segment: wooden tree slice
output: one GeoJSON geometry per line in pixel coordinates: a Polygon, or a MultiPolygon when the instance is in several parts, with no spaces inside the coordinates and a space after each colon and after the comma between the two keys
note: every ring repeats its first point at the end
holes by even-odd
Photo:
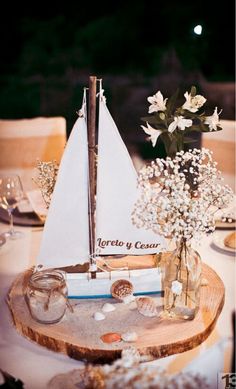
{"type": "MultiPolygon", "coordinates": [[[[141,355],[146,355],[148,359],[155,359],[186,351],[195,347],[204,341],[211,333],[224,304],[224,285],[216,273],[204,263],[202,269],[202,276],[208,281],[208,285],[201,287],[201,299],[200,310],[193,321],[179,321],[171,319],[164,319],[160,317],[145,317],[137,311],[135,302],[127,305],[118,302],[112,299],[86,300],[70,300],[74,308],[73,314],[68,309],[62,320],[56,324],[40,324],[31,318],[24,296],[24,289],[30,273],[29,271],[22,274],[16,279],[8,294],[8,302],[16,329],[26,337],[49,349],[66,354],[72,358],[82,360],[99,363],[110,362],[120,357],[123,349],[131,345],[135,346],[139,351],[141,355]],[[103,343],[100,336],[112,332],[122,334],[129,331],[136,331],[139,340],[131,344],[123,341],[109,344],[103,343]],[[105,314],[106,318],[102,321],[95,321],[93,317],[94,312],[101,311],[104,302],[114,303],[116,310],[105,314]]],[[[162,309],[162,297],[154,297],[160,313],[162,309]]]]}

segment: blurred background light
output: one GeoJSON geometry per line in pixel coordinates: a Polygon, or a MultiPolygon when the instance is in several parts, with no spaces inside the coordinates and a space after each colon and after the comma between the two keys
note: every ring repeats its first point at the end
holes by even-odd
{"type": "Polygon", "coordinates": [[[193,32],[197,35],[201,35],[202,33],[202,25],[196,25],[193,30],[195,31],[193,32]]]}

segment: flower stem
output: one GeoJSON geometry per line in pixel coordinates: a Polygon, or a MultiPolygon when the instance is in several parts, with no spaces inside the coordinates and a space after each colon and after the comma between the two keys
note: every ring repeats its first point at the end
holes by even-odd
{"type": "Polygon", "coordinates": [[[186,288],[185,297],[185,304],[187,307],[188,294],[188,290],[189,276],[189,272],[188,268],[186,268],[187,272],[186,288]]]}
{"type": "MultiPolygon", "coordinates": [[[[187,276],[186,282],[185,299],[185,305],[187,305],[188,301],[188,297],[189,279],[189,270],[187,266],[187,253],[188,251],[186,243],[186,239],[181,239],[179,246],[179,252],[178,256],[179,262],[176,269],[176,280],[181,281],[181,274],[182,266],[183,254],[184,256],[184,264],[186,268],[187,276]]],[[[173,308],[175,303],[176,299],[177,296],[174,296],[173,303],[171,308],[173,308]]]]}

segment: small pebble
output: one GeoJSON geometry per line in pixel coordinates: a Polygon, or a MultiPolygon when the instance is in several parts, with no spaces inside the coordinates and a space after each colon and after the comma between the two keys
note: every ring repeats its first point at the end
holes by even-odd
{"type": "Polygon", "coordinates": [[[121,335],[123,341],[124,340],[126,342],[133,342],[137,341],[138,335],[137,337],[137,333],[133,331],[134,332],[129,331],[131,332],[127,332],[121,335]]]}
{"type": "Polygon", "coordinates": [[[102,311],[106,313],[106,312],[110,312],[115,310],[116,309],[114,305],[109,303],[105,303],[102,308],[102,311]]]}
{"type": "Polygon", "coordinates": [[[103,313],[99,312],[95,312],[93,316],[96,321],[100,321],[105,319],[105,315],[103,313]]]}

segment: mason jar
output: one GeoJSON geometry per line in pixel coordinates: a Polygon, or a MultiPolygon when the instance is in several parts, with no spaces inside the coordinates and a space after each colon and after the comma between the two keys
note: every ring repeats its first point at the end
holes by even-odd
{"type": "Polygon", "coordinates": [[[32,317],[37,321],[44,324],[51,324],[59,322],[61,320],[65,313],[67,305],[68,291],[64,272],[57,270],[44,270],[33,273],[29,280],[26,290],[26,300],[32,317]]]}

